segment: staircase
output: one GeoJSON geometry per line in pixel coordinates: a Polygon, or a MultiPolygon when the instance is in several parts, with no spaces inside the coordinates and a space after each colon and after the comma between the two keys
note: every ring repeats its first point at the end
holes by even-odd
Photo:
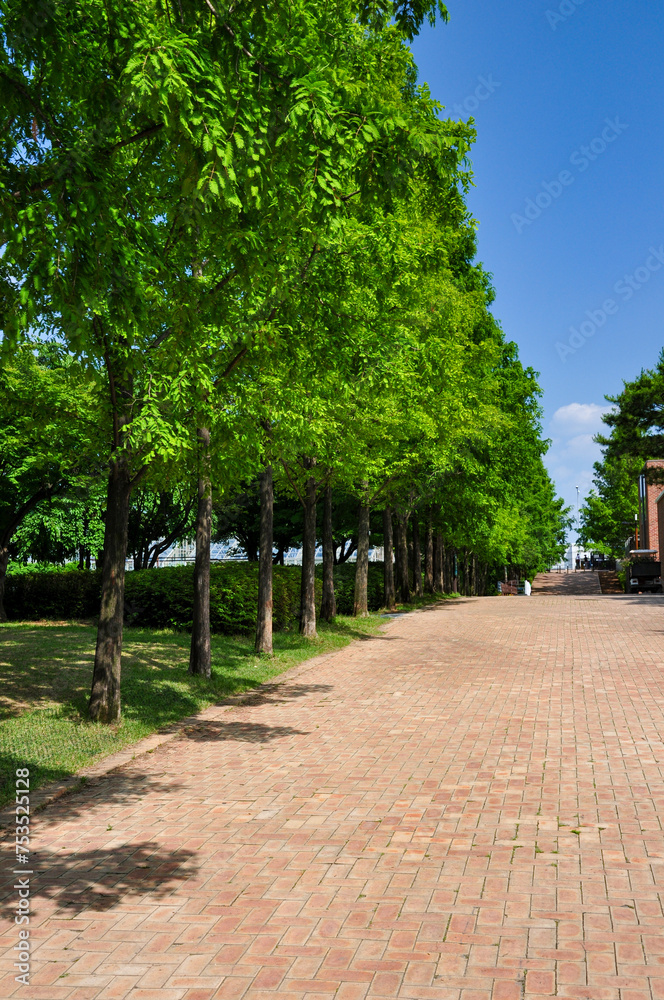
{"type": "Polygon", "coordinates": [[[614,571],[599,571],[598,575],[602,594],[623,594],[624,590],[620,583],[617,573],[614,571]]]}

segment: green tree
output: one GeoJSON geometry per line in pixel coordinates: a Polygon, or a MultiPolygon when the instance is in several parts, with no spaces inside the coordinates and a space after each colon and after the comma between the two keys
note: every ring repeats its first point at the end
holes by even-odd
{"type": "MultiPolygon", "coordinates": [[[[608,435],[597,434],[595,440],[603,446],[603,459],[595,465],[594,488],[587,497],[581,512],[581,537],[585,545],[600,544],[608,547],[615,556],[624,554],[624,542],[632,532],[638,517],[639,503],[637,482],[640,471],[647,460],[664,458],[664,350],[655,368],[642,371],[634,381],[625,381],[622,393],[605,398],[614,406],[601,418],[611,431],[608,435]]],[[[648,474],[652,481],[658,482],[664,479],[662,471],[654,468],[648,474]]]]}
{"type": "MultiPolygon", "coordinates": [[[[4,115],[1,202],[6,241],[1,267],[0,302],[6,319],[5,344],[32,328],[54,329],[104,375],[104,408],[110,445],[102,598],[90,709],[92,718],[110,722],[119,719],[123,588],[129,497],[156,457],[170,460],[192,449],[189,424],[196,396],[205,402],[195,357],[203,344],[214,344],[218,379],[247,353],[242,330],[252,336],[257,323],[219,323],[237,310],[243,292],[227,297],[233,281],[248,294],[255,275],[271,274],[263,317],[273,316],[283,283],[280,251],[296,231],[315,248],[314,217],[326,228],[351,196],[378,198],[393,185],[404,148],[414,133],[419,144],[455,158],[447,138],[435,139],[434,112],[405,121],[381,95],[386,77],[380,71],[385,47],[400,48],[399,28],[380,27],[391,17],[409,33],[436,10],[433,3],[310,5],[241,5],[223,13],[212,4],[163,4],[147,0],[81,4],[64,0],[26,31],[23,5],[7,0],[1,4],[0,90],[4,115]]],[[[201,509],[209,525],[206,485],[201,509]]],[[[199,450],[203,473],[208,458],[199,450]]]]}
{"type": "Polygon", "coordinates": [[[594,487],[586,497],[580,512],[581,527],[580,540],[586,548],[608,548],[614,557],[624,556],[625,541],[634,531],[634,527],[638,522],[639,501],[638,494],[638,476],[643,463],[641,458],[628,455],[618,455],[606,454],[600,462],[595,463],[594,487]]]}
{"type": "MultiPolygon", "coordinates": [[[[3,604],[5,579],[10,556],[17,553],[18,536],[30,515],[38,513],[45,502],[81,487],[94,474],[96,453],[96,378],[51,345],[45,348],[38,345],[26,344],[0,366],[0,395],[3,401],[3,418],[0,424],[0,620],[7,620],[3,604]]],[[[28,540],[25,533],[20,540],[25,551],[28,540]]]]}

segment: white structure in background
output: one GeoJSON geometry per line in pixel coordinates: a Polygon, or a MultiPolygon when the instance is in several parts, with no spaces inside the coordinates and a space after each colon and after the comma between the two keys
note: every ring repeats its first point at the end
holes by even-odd
{"type": "Polygon", "coordinates": [[[572,543],[568,547],[564,557],[559,562],[552,566],[552,570],[574,570],[576,567],[576,559],[579,558],[582,564],[586,557],[590,559],[591,552],[576,544],[572,543]]]}
{"type": "MultiPolygon", "coordinates": [[[[194,564],[195,558],[195,540],[192,539],[172,546],[160,556],[156,565],[159,568],[194,564]]],[[[211,561],[246,561],[246,556],[238,553],[237,544],[217,543],[211,543],[211,561]]],[[[128,557],[125,566],[126,570],[133,570],[133,558],[128,557]]]]}
{"type": "Polygon", "coordinates": [[[567,546],[567,551],[563,557],[550,568],[555,571],[560,570],[564,571],[576,569],[576,563],[577,555],[581,562],[583,566],[583,561],[586,557],[590,560],[590,549],[585,549],[580,545],[573,544],[567,546]]]}
{"type": "MultiPolygon", "coordinates": [[[[192,565],[195,560],[195,541],[194,539],[174,545],[159,557],[157,568],[172,566],[192,565]]],[[[213,562],[228,561],[248,561],[246,557],[235,540],[227,543],[213,543],[211,547],[211,558],[213,562]]],[[[302,565],[302,548],[291,548],[284,553],[284,565],[302,565]]],[[[383,561],[383,547],[378,547],[369,550],[369,562],[383,561]]],[[[322,545],[316,549],[315,560],[317,564],[322,563],[323,558],[322,545]]],[[[133,558],[128,556],[125,567],[127,571],[133,570],[133,558]]],[[[356,562],[356,551],[346,561],[351,562],[356,562]]],[[[342,550],[338,549],[337,554],[342,550]]]]}
{"type": "MultiPolygon", "coordinates": [[[[284,565],[302,565],[302,549],[290,548],[284,555],[284,565]]],[[[378,547],[369,550],[369,562],[383,561],[383,547],[378,547]]],[[[316,549],[315,560],[317,564],[322,563],[323,559],[323,554],[322,545],[316,549]]],[[[356,562],[357,553],[353,552],[351,556],[348,558],[347,562],[352,563],[356,562]]],[[[341,552],[341,548],[337,548],[337,555],[341,552]]]]}

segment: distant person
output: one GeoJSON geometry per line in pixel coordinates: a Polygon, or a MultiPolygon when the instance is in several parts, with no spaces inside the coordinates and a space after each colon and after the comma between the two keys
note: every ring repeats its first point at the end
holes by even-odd
{"type": "Polygon", "coordinates": [[[580,568],[580,558],[577,554],[576,561],[576,570],[579,570],[580,568]]]}

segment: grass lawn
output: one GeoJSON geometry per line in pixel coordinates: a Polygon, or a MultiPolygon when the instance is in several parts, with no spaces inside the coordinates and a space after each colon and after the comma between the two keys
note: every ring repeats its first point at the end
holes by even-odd
{"type": "Polygon", "coordinates": [[[259,658],[253,652],[253,638],[212,636],[212,676],[209,680],[188,675],[189,637],[186,633],[130,628],[125,628],[122,659],[122,722],[116,727],[87,722],[86,712],[91,682],[96,635],[93,625],[78,622],[0,623],[0,675],[3,681],[0,696],[0,806],[14,797],[15,769],[29,767],[31,791],[50,781],[63,779],[103,756],[123,748],[167,725],[192,714],[228,695],[243,692],[316,655],[341,648],[354,639],[374,634],[386,620],[377,613],[363,619],[339,617],[332,624],[319,623],[319,640],[311,641],[292,633],[274,633],[274,658],[259,658]]]}

